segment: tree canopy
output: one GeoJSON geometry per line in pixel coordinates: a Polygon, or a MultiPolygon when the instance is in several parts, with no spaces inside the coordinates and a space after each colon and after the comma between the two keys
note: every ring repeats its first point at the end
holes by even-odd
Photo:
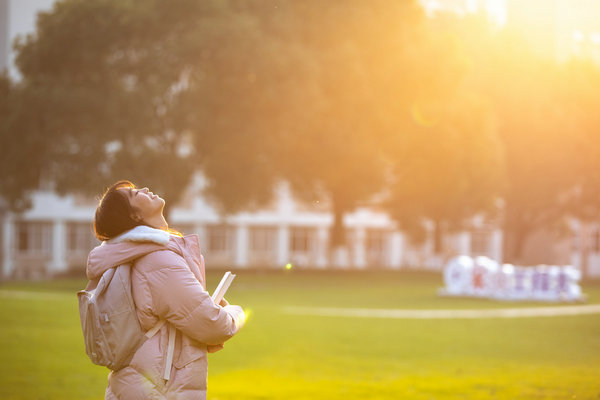
{"type": "Polygon", "coordinates": [[[424,220],[433,222],[439,232],[461,228],[474,214],[487,213],[504,226],[508,258],[517,260],[526,236],[568,214],[593,219],[599,212],[595,201],[600,180],[596,175],[598,155],[596,106],[599,81],[598,66],[582,63],[563,65],[538,57],[512,29],[495,30],[481,17],[440,16],[427,20],[416,1],[352,0],[341,2],[318,1],[194,0],[61,0],[38,18],[36,32],[17,42],[17,64],[23,79],[13,83],[5,76],[0,79],[0,143],[6,151],[0,163],[0,193],[13,210],[26,208],[28,195],[43,181],[52,182],[58,191],[94,194],[117,179],[127,178],[165,194],[169,204],[177,204],[195,172],[201,170],[208,184],[205,192],[227,213],[267,202],[277,181],[289,180],[298,198],[329,203],[335,219],[329,241],[334,247],[344,244],[343,215],[364,203],[383,205],[408,233],[416,238],[423,233],[424,220]]]}
{"type": "MultiPolygon", "coordinates": [[[[425,30],[422,13],[415,2],[359,1],[338,2],[174,1],[97,1],[68,0],[57,3],[51,12],[40,15],[36,32],[19,43],[17,63],[24,79],[13,87],[16,95],[24,97],[28,106],[13,110],[15,117],[8,130],[44,140],[37,151],[38,163],[26,166],[54,182],[60,192],[72,191],[97,192],[97,188],[123,176],[147,184],[167,194],[169,202],[177,201],[195,169],[200,168],[209,182],[207,191],[226,212],[268,199],[275,181],[288,179],[301,197],[309,198],[316,193],[329,199],[336,216],[331,243],[342,244],[341,216],[382,188],[390,156],[385,149],[405,132],[411,104],[419,97],[438,91],[439,68],[433,68],[441,53],[425,30]]],[[[22,182],[23,187],[32,189],[39,179],[22,182]]]]}

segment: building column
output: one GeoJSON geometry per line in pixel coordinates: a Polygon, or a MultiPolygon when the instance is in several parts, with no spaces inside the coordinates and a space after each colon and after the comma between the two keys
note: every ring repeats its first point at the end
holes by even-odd
{"type": "Polygon", "coordinates": [[[248,267],[248,247],[249,249],[248,227],[245,225],[239,225],[236,230],[236,244],[235,263],[236,267],[248,267]]]}
{"type": "Polygon", "coordinates": [[[15,235],[14,222],[12,217],[13,216],[6,212],[4,219],[2,227],[3,231],[3,242],[2,244],[3,248],[2,271],[3,278],[8,278],[12,275],[14,268],[14,254],[15,246],[12,244],[15,243],[14,236],[15,235]]]}
{"type": "Polygon", "coordinates": [[[499,263],[503,263],[503,233],[501,229],[495,229],[492,233],[491,244],[490,242],[491,252],[491,257],[499,263]]]}
{"type": "Polygon", "coordinates": [[[366,231],[364,227],[357,227],[356,230],[353,242],[354,250],[354,266],[360,269],[364,269],[367,263],[366,260],[366,231]]]}
{"type": "Polygon", "coordinates": [[[465,232],[460,232],[457,236],[457,243],[456,252],[460,255],[472,254],[471,253],[471,237],[472,233],[468,231],[463,231],[465,232]]]}
{"type": "Polygon", "coordinates": [[[289,258],[290,238],[290,231],[289,226],[283,225],[278,227],[277,242],[277,265],[281,266],[285,265],[290,262],[289,258]]]}
{"type": "Polygon", "coordinates": [[[66,223],[62,220],[55,220],[52,229],[52,260],[49,266],[49,273],[52,275],[58,272],[67,271],[66,251],[67,247],[66,238],[66,223]]]}
{"type": "Polygon", "coordinates": [[[197,224],[193,227],[194,231],[198,236],[201,252],[205,252],[208,242],[207,234],[205,226],[197,224]]]}
{"type": "Polygon", "coordinates": [[[390,243],[389,255],[390,259],[390,267],[393,269],[399,269],[402,267],[403,247],[403,235],[399,232],[394,232],[391,234],[390,243]]]}

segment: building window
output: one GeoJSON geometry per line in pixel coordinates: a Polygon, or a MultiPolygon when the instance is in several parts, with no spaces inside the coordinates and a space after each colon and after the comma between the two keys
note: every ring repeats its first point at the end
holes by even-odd
{"type": "Polygon", "coordinates": [[[310,240],[311,236],[309,228],[291,228],[291,238],[290,243],[292,252],[308,252],[311,248],[310,244],[310,240]]]}
{"type": "Polygon", "coordinates": [[[93,229],[91,224],[87,222],[72,222],[67,224],[67,248],[70,253],[89,253],[93,247],[97,246],[99,243],[94,234],[93,229]]]}
{"type": "Polygon", "coordinates": [[[250,227],[250,248],[251,252],[258,253],[275,253],[276,249],[276,242],[277,232],[276,228],[272,227],[250,227]]]}
{"type": "Polygon", "coordinates": [[[348,249],[352,249],[355,247],[356,237],[357,239],[357,234],[355,229],[346,228],[344,231],[344,244],[348,249]]]}
{"type": "Polygon", "coordinates": [[[367,251],[378,254],[382,253],[385,249],[386,232],[377,230],[368,230],[367,233],[367,251]]]}
{"type": "Polygon", "coordinates": [[[366,236],[366,241],[367,263],[370,265],[375,265],[382,266],[385,262],[387,235],[389,234],[383,230],[368,230],[366,236]]]}
{"type": "Polygon", "coordinates": [[[481,255],[484,256],[488,256],[491,252],[492,235],[492,231],[485,229],[479,229],[471,232],[471,254],[475,256],[481,255]]]}
{"type": "Polygon", "coordinates": [[[227,252],[232,249],[233,235],[233,231],[232,227],[224,225],[216,225],[214,226],[208,226],[207,229],[207,250],[211,252],[227,252]]]}
{"type": "Polygon", "coordinates": [[[15,224],[16,235],[16,249],[18,254],[27,255],[39,255],[46,256],[51,253],[52,233],[52,225],[48,222],[32,222],[20,221],[15,224]]]}
{"type": "Polygon", "coordinates": [[[297,266],[304,266],[314,265],[316,261],[318,249],[318,246],[316,234],[317,230],[315,228],[299,227],[293,227],[290,229],[289,246],[290,253],[289,256],[289,261],[297,266]]]}

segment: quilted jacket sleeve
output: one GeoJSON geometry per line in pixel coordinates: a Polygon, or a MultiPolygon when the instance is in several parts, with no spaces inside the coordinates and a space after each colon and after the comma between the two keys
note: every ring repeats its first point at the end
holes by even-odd
{"type": "Polygon", "coordinates": [[[189,337],[209,345],[220,344],[230,338],[242,328],[245,320],[244,312],[240,306],[230,305],[223,307],[214,304],[210,296],[193,274],[182,257],[172,251],[166,250],[152,253],[140,259],[136,266],[145,275],[148,292],[152,298],[151,302],[155,315],[165,319],[189,337]]]}

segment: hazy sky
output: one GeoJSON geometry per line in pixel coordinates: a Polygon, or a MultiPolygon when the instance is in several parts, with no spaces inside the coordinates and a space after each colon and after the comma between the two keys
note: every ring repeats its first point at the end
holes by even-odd
{"type": "MultiPolygon", "coordinates": [[[[52,6],[55,0],[4,0],[8,2],[8,38],[11,49],[12,43],[17,35],[23,35],[35,31],[35,23],[37,12],[49,10],[52,6]]],[[[19,74],[13,64],[14,55],[12,51],[9,51],[9,72],[12,77],[15,77],[19,74]]]]}

